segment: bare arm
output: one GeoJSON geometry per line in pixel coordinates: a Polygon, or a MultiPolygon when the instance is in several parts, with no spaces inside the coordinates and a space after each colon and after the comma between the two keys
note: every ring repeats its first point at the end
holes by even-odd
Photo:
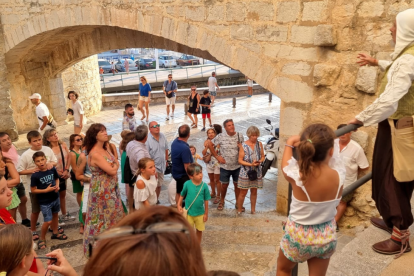
{"type": "Polygon", "coordinates": [[[111,163],[106,160],[102,155],[90,153],[89,156],[90,160],[90,164],[94,164],[93,165],[98,167],[104,171],[109,175],[111,176],[115,176],[117,174],[118,168],[119,167],[117,162],[111,163]]]}
{"type": "MultiPolygon", "coordinates": [[[[287,165],[288,167],[288,161],[292,158],[293,154],[293,150],[291,147],[285,146],[283,155],[282,160],[282,168],[286,167],[287,165]]],[[[296,136],[292,136],[287,140],[286,145],[288,145],[296,147],[300,142],[300,136],[298,135],[294,135],[296,136]]],[[[294,183],[293,179],[286,175],[286,173],[282,170],[283,174],[286,180],[290,182],[290,183],[294,183]]]]}
{"type": "Polygon", "coordinates": [[[11,178],[7,180],[7,186],[10,188],[17,186],[20,182],[20,179],[19,174],[14,166],[15,165],[11,163],[7,163],[6,165],[8,169],[9,173],[9,174],[11,178]]]}
{"type": "Polygon", "coordinates": [[[43,123],[41,127],[39,128],[42,130],[45,128],[48,122],[48,120],[47,116],[43,116],[42,120],[43,118],[43,123]]]}
{"type": "Polygon", "coordinates": [[[187,170],[188,166],[192,163],[184,163],[185,170],[187,173],[187,170]]]}
{"type": "Polygon", "coordinates": [[[243,160],[245,156],[245,153],[243,147],[239,147],[239,154],[238,163],[245,166],[249,166],[251,167],[254,165],[251,163],[247,162],[243,160]]]}

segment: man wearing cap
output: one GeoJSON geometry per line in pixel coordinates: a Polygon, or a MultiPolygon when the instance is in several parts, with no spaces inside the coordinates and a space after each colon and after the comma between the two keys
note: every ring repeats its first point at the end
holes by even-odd
{"type": "Polygon", "coordinates": [[[34,94],[29,97],[29,98],[34,105],[36,105],[36,115],[39,122],[39,132],[43,135],[46,130],[48,129],[55,128],[56,124],[53,118],[53,115],[52,117],[48,108],[45,104],[41,102],[41,95],[38,93],[34,93],[34,94]]]}

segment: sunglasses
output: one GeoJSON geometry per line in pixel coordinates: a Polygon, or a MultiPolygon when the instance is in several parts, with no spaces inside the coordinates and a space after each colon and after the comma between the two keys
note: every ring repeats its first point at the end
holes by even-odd
{"type": "Polygon", "coordinates": [[[172,79],[172,77],[167,77],[170,79],[172,79]]]}
{"type": "Polygon", "coordinates": [[[80,139],[75,139],[76,143],[77,142],[83,141],[83,138],[78,138],[80,139]]]}
{"type": "Polygon", "coordinates": [[[151,128],[156,128],[160,127],[160,124],[155,125],[151,126],[151,128]]]}
{"type": "Polygon", "coordinates": [[[117,238],[131,235],[142,234],[150,234],[173,233],[183,233],[188,235],[190,232],[185,226],[180,223],[166,222],[161,222],[152,224],[144,229],[137,229],[132,226],[123,226],[110,229],[101,234],[97,236],[89,237],[92,239],[89,245],[89,256],[92,256],[92,252],[93,248],[95,248],[98,241],[111,238],[117,238]]]}
{"type": "Polygon", "coordinates": [[[196,89],[191,89],[191,91],[196,91],[196,89]]]}

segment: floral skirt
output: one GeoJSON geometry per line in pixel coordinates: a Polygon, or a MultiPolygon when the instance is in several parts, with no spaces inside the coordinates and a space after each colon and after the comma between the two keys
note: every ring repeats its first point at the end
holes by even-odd
{"type": "Polygon", "coordinates": [[[315,225],[302,225],[291,221],[289,217],[284,227],[285,232],[280,243],[280,247],[286,258],[293,262],[302,263],[312,258],[329,259],[335,251],[337,243],[336,234],[336,223],[334,219],[327,222],[315,225]]]}

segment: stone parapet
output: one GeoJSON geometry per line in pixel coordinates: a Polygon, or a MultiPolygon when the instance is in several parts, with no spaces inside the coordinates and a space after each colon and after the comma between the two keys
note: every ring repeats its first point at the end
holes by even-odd
{"type": "MultiPolygon", "coordinates": [[[[110,106],[115,107],[121,107],[128,103],[130,103],[136,106],[138,102],[139,92],[125,92],[123,93],[111,93],[102,95],[102,102],[104,107],[110,106]]],[[[229,86],[221,87],[217,92],[217,97],[221,97],[238,96],[248,95],[247,90],[248,92],[247,85],[237,85],[233,86],[229,86]]],[[[162,90],[157,91],[151,91],[151,103],[165,103],[165,96],[162,90]]],[[[191,89],[178,89],[176,96],[176,101],[187,101],[188,97],[191,93],[191,89]]],[[[253,94],[269,93],[269,91],[259,85],[255,84],[253,88],[253,94]]],[[[196,88],[198,92],[202,98],[203,95],[203,91],[208,89],[208,87],[196,88]]]]}

